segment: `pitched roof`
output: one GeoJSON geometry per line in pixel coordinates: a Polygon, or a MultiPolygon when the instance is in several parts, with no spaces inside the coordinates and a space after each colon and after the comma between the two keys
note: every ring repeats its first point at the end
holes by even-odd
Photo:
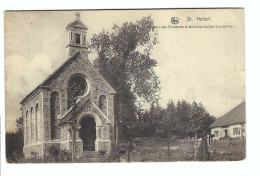
{"type": "MultiPolygon", "coordinates": [[[[80,52],[79,50],[76,54],[68,59],[55,71],[45,80],[38,86],[25,97],[25,98],[19,103],[23,105],[23,104],[27,99],[31,97],[41,89],[46,88],[48,88],[45,84],[54,77],[57,73],[58,72],[65,66],[69,63],[70,63],[79,57],[81,53],[80,52]]],[[[93,68],[94,72],[96,72],[96,74],[100,75],[100,77],[103,81],[107,83],[113,94],[117,93],[116,92],[113,88],[106,80],[98,71],[92,63],[87,59],[88,64],[93,68]]]]}
{"type": "MultiPolygon", "coordinates": [[[[90,95],[85,96],[87,97],[82,97],[77,100],[76,105],[77,105],[76,108],[76,115],[82,108],[86,107],[86,104],[89,103],[97,110],[98,110],[98,111],[104,119],[106,123],[112,123],[110,119],[102,112],[91,98],[90,95]]],[[[61,122],[60,120],[59,125],[61,125],[71,120],[72,118],[72,113],[71,115],[72,111],[71,113],[72,109],[72,106],[62,117],[61,122]]]]}
{"type": "Polygon", "coordinates": [[[244,123],[246,122],[245,115],[245,101],[244,101],[237,106],[222,116],[217,119],[210,127],[210,128],[217,127],[225,126],[240,123],[244,123]]]}
{"type": "Polygon", "coordinates": [[[43,85],[48,82],[53,76],[54,78],[54,75],[57,75],[55,74],[71,61],[77,59],[80,53],[81,52],[77,52],[76,54],[68,59],[57,69],[46,79],[34,89],[19,103],[22,104],[28,99],[28,98],[32,96],[37,92],[38,92],[39,89],[43,88],[47,88],[47,87],[43,85]]]}
{"type": "Polygon", "coordinates": [[[76,20],[69,24],[68,24],[66,28],[67,30],[71,28],[76,29],[83,29],[87,30],[88,29],[86,25],[81,21],[78,19],[76,19],[76,20]]]}

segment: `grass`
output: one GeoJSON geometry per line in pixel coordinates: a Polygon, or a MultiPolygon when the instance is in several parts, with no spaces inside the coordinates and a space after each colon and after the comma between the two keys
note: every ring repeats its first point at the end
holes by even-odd
{"type": "MultiPolygon", "coordinates": [[[[146,141],[135,145],[135,149],[131,154],[131,162],[156,162],[179,161],[196,161],[195,156],[194,141],[185,139],[187,140],[182,140],[177,142],[171,143],[168,151],[168,143],[162,142],[158,142],[155,146],[155,143],[146,141]]],[[[205,155],[207,160],[216,161],[234,161],[243,160],[245,155],[245,141],[242,139],[238,139],[234,140],[225,140],[213,141],[210,147],[209,146],[210,153],[204,153],[204,151],[198,151],[198,155],[205,155]]],[[[201,147],[199,150],[203,149],[205,147],[201,147]]],[[[203,156],[198,156],[199,158],[203,158],[203,156]]]]}
{"type": "Polygon", "coordinates": [[[235,140],[224,140],[212,141],[212,143],[210,147],[211,153],[211,160],[216,161],[237,161],[245,159],[246,144],[246,140],[241,139],[237,139],[235,140]]]}

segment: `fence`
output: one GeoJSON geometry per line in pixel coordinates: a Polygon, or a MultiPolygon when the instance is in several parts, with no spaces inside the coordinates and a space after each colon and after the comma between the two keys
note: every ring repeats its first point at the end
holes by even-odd
{"type": "Polygon", "coordinates": [[[183,140],[179,141],[160,141],[140,142],[136,142],[132,144],[128,145],[127,152],[125,156],[125,161],[134,162],[151,162],[155,161],[159,162],[182,161],[195,161],[200,160],[204,161],[208,158],[207,145],[206,143],[201,141],[187,140],[183,140]]]}
{"type": "MultiPolygon", "coordinates": [[[[191,139],[175,140],[174,142],[173,140],[145,141],[140,141],[132,143],[122,144],[118,147],[114,147],[110,154],[101,158],[100,162],[160,162],[183,161],[230,161],[243,160],[246,155],[246,141],[243,137],[242,139],[231,140],[229,139],[214,141],[212,141],[210,145],[203,141],[195,141],[191,139]]],[[[61,150],[56,158],[48,158],[40,159],[38,154],[32,159],[28,160],[24,160],[25,163],[29,162],[34,163],[48,162],[46,163],[54,162],[58,162],[62,163],[71,162],[71,156],[67,153],[62,153],[61,150]]],[[[15,162],[15,160],[10,160],[13,161],[15,162]]]]}

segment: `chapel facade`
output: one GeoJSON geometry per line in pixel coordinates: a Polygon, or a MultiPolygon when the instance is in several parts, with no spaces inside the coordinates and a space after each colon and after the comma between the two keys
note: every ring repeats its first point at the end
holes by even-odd
{"type": "Polygon", "coordinates": [[[21,101],[21,106],[24,128],[24,146],[23,151],[26,159],[32,157],[32,153],[37,153],[39,157],[47,157],[50,147],[54,146],[61,150],[65,150],[71,152],[73,147],[73,142],[72,123],[75,122],[76,128],[75,138],[76,143],[75,147],[76,157],[82,156],[84,151],[99,151],[101,150],[109,152],[115,140],[114,119],[114,97],[116,92],[103,77],[88,59],[88,45],[86,41],[86,37],[88,28],[80,19],[79,13],[76,13],[76,20],[69,24],[66,28],[68,40],[68,44],[66,48],[66,53],[67,57],[64,63],[51,75],[38,86],[21,101]]]}

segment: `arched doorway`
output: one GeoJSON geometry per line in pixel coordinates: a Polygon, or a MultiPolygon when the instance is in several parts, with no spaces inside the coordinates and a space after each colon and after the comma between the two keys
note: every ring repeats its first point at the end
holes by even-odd
{"type": "Polygon", "coordinates": [[[81,127],[80,131],[79,132],[79,137],[82,139],[83,143],[83,150],[86,151],[95,151],[95,147],[96,133],[96,125],[95,120],[94,118],[90,116],[87,116],[83,118],[80,123],[81,127]]]}

